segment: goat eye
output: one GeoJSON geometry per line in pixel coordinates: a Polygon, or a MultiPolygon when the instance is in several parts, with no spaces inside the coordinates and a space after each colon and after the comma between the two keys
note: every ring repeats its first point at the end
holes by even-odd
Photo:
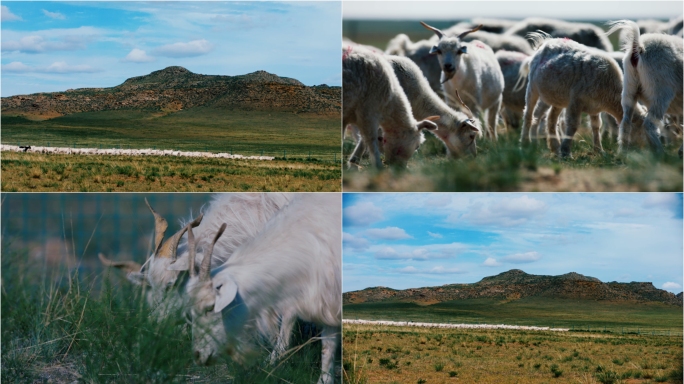
{"type": "Polygon", "coordinates": [[[211,305],[209,308],[208,307],[206,312],[212,312],[214,311],[215,305],[211,305]]]}

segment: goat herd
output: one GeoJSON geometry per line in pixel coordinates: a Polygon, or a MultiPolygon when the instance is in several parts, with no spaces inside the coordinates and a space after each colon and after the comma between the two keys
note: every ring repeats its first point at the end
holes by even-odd
{"type": "Polygon", "coordinates": [[[288,348],[291,331],[297,319],[315,324],[321,331],[322,348],[320,384],[333,382],[335,375],[334,362],[340,341],[341,313],[341,195],[320,193],[250,193],[246,194],[218,194],[203,213],[191,220],[170,238],[163,241],[168,222],[148,204],[155,221],[154,252],[142,266],[132,261],[113,261],[100,254],[100,259],[105,265],[125,270],[129,282],[146,287],[146,299],[158,321],[174,315],[190,318],[194,359],[199,364],[208,364],[225,351],[237,361],[249,360],[261,345],[271,349],[270,363],[276,364],[288,348]]]}
{"type": "Polygon", "coordinates": [[[681,16],[666,23],[622,20],[611,22],[608,32],[592,24],[537,18],[531,18],[516,22],[506,20],[478,19],[457,24],[443,31],[421,21],[422,26],[434,33],[431,39],[413,42],[403,33],[390,40],[385,50],[344,40],[343,45],[343,127],[350,126],[358,143],[347,163],[354,167],[367,149],[373,165],[382,169],[381,151],[387,164],[403,168],[424,139],[423,130],[430,131],[445,144],[448,156],[453,158],[476,154],[476,139],[482,136],[489,140],[497,140],[497,123],[500,114],[507,129],[521,129],[520,138],[522,145],[546,137],[551,152],[561,157],[570,157],[573,138],[580,124],[583,112],[589,116],[595,152],[603,152],[601,141],[602,120],[611,137],[617,135],[619,152],[633,144],[647,144],[658,154],[664,152],[663,143],[681,139],[682,123],[683,52],[681,16]],[[607,36],[619,31],[623,52],[614,52],[607,36]],[[482,115],[482,124],[476,115],[482,115]]]}

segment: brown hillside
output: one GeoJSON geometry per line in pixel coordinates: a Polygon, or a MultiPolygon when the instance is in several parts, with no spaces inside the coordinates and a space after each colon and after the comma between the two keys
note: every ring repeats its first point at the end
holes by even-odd
{"type": "Polygon", "coordinates": [[[669,292],[655,288],[651,283],[642,283],[638,282],[624,283],[612,282],[604,283],[595,278],[582,275],[574,272],[558,276],[534,275],[515,269],[494,276],[486,277],[477,283],[469,284],[453,284],[436,287],[428,287],[397,290],[385,287],[373,287],[358,291],[344,293],[343,300],[345,304],[369,302],[395,301],[419,303],[433,303],[476,298],[494,298],[506,300],[515,300],[527,297],[542,297],[589,300],[627,301],[642,302],[658,302],[682,306],[682,298],[669,292]]]}
{"type": "Polygon", "coordinates": [[[141,110],[154,110],[169,112],[201,106],[247,110],[282,111],[297,113],[309,113],[334,116],[340,114],[341,106],[341,96],[340,87],[317,86],[309,87],[294,79],[281,77],[264,71],[260,71],[240,76],[224,76],[195,74],[182,67],[170,67],[142,76],[130,78],[120,85],[109,88],[88,88],[72,89],[62,92],[21,95],[2,98],[2,114],[44,118],[51,118],[74,113],[124,109],[141,110]]]}

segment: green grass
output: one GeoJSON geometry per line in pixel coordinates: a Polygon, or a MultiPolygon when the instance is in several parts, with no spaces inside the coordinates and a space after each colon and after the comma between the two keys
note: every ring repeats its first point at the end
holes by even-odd
{"type": "Polygon", "coordinates": [[[439,323],[476,323],[562,327],[577,330],[601,332],[605,330],[615,333],[630,332],[648,334],[655,332],[661,334],[681,335],[683,324],[682,307],[655,303],[610,302],[602,301],[538,298],[530,297],[507,302],[494,299],[477,299],[450,301],[426,306],[410,303],[390,302],[351,304],[344,304],[344,318],[351,319],[413,321],[421,321],[439,323]]]}
{"type": "MultiPolygon", "coordinates": [[[[190,336],[182,316],[178,314],[158,323],[152,320],[139,291],[124,283],[121,287],[113,284],[106,273],[92,276],[80,276],[74,271],[68,271],[58,265],[36,265],[27,253],[7,252],[3,249],[2,262],[2,382],[74,382],[179,383],[192,381],[238,383],[254,382],[281,383],[285,381],[296,383],[310,383],[316,380],[320,372],[320,343],[309,342],[275,368],[265,363],[267,353],[262,353],[251,366],[244,367],[224,359],[212,367],[197,367],[192,361],[190,336]]],[[[301,337],[294,336],[293,346],[304,341],[301,337]]]]}
{"type": "Polygon", "coordinates": [[[104,148],[148,148],[235,153],[245,155],[261,155],[283,157],[315,157],[319,159],[332,160],[340,155],[340,117],[308,114],[297,114],[282,112],[241,111],[205,107],[200,107],[164,115],[158,111],[138,111],[122,110],[78,113],[41,121],[30,120],[23,117],[2,115],[2,143],[16,145],[50,146],[104,148]]]}
{"type": "Polygon", "coordinates": [[[142,192],[155,191],[217,192],[236,191],[341,191],[341,168],[339,163],[303,158],[278,159],[273,161],[178,157],[170,157],[47,155],[35,153],[2,152],[2,192],[45,191],[110,192],[138,191],[142,192]]]}
{"type": "MultiPolygon", "coordinates": [[[[547,149],[545,142],[521,147],[517,131],[499,134],[498,142],[481,139],[477,142],[478,156],[456,160],[446,159],[444,144],[430,134],[426,134],[426,140],[409,162],[407,170],[387,169],[379,172],[371,168],[368,160],[362,161],[363,170],[357,171],[345,171],[343,177],[344,191],[576,191],[681,191],[683,164],[677,154],[678,144],[666,146],[664,155],[658,158],[647,149],[632,149],[617,155],[617,145],[614,141],[603,139],[605,154],[593,153],[591,137],[579,132],[575,137],[571,159],[560,160],[547,149]]],[[[353,142],[346,140],[343,147],[345,162],[353,149],[353,142]]]]}

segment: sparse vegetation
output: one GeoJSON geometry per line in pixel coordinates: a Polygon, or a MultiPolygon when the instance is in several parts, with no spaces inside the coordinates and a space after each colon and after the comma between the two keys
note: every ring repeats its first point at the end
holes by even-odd
{"type": "Polygon", "coordinates": [[[2,192],[31,191],[71,191],[94,192],[122,191],[177,191],[200,192],[241,191],[340,191],[341,168],[339,164],[331,162],[308,161],[304,159],[267,161],[169,157],[90,156],[50,155],[27,153],[2,152],[2,192]],[[39,179],[33,176],[39,174],[39,179]]]}
{"type": "Polygon", "coordinates": [[[619,383],[631,378],[639,380],[633,382],[658,382],[681,383],[682,361],[682,340],[680,336],[624,335],[578,332],[557,333],[508,330],[487,330],[429,329],[410,327],[393,327],[345,324],[343,332],[345,368],[354,360],[374,361],[358,369],[369,382],[447,382],[456,376],[460,382],[532,383],[575,382],[619,383]],[[411,351],[412,365],[401,364],[391,371],[378,362],[392,361],[391,352],[399,349],[411,351]],[[612,361],[617,356],[624,361],[629,360],[629,364],[614,365],[612,361]],[[424,339],[422,346],[430,349],[430,353],[417,353],[424,339]],[[565,361],[559,356],[567,356],[572,351],[573,360],[565,361]],[[505,340],[505,344],[497,347],[497,340],[505,340]],[[461,366],[468,368],[457,370],[461,366]]]}

